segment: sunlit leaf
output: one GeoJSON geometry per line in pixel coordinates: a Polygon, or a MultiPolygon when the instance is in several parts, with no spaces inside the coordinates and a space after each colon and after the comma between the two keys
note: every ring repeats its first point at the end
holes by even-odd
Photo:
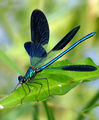
{"type": "MultiPolygon", "coordinates": [[[[83,81],[89,80],[90,81],[99,77],[99,73],[98,66],[95,65],[93,61],[90,58],[80,61],[80,63],[78,61],[78,64],[84,64],[92,65],[97,67],[97,70],[92,72],[80,72],[70,71],[54,70],[53,71],[49,70],[45,70],[40,73],[35,77],[38,78],[48,78],[50,94],[50,96],[49,95],[47,81],[45,80],[35,80],[35,82],[42,83],[43,85],[42,89],[40,90],[41,85],[39,84],[29,83],[29,88],[30,86],[31,91],[27,97],[25,94],[25,92],[26,90],[27,94],[28,94],[29,91],[26,85],[24,85],[25,90],[25,91],[23,89],[22,86],[21,86],[7,97],[3,99],[0,103],[2,106],[6,107],[10,107],[15,106],[22,103],[21,102],[22,98],[25,96],[25,97],[22,102],[32,102],[41,101],[48,98],[54,95],[61,95],[65,94],[71,90],[73,88],[83,81]],[[39,90],[40,92],[40,94],[39,95],[39,90]]],[[[55,63],[56,64],[51,65],[51,67],[54,66],[61,66],[74,64],[76,63],[70,63],[69,61],[65,60],[64,61],[60,61],[55,63]]]]}

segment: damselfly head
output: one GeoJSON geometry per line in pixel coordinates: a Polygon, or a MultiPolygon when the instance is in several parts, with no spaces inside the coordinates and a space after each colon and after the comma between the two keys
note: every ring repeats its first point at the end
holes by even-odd
{"type": "Polygon", "coordinates": [[[18,77],[19,83],[20,84],[22,84],[26,82],[26,81],[25,77],[21,76],[18,77]]]}

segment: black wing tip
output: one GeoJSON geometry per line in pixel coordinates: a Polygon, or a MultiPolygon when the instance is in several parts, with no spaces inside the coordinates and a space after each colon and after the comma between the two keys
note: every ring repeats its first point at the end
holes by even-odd
{"type": "Polygon", "coordinates": [[[35,9],[34,11],[33,9],[31,16],[34,14],[41,14],[39,13],[44,14],[40,9],[35,9]]]}
{"type": "Polygon", "coordinates": [[[77,32],[80,28],[80,25],[79,25],[74,28],[77,32]]]}
{"type": "Polygon", "coordinates": [[[88,72],[97,70],[98,69],[94,66],[90,65],[68,65],[70,66],[66,66],[62,67],[63,70],[72,71],[79,71],[82,72],[80,71],[84,72],[88,72]]]}
{"type": "Polygon", "coordinates": [[[35,43],[41,44],[44,45],[48,43],[49,41],[49,27],[47,19],[45,15],[41,10],[37,9],[36,9],[32,12],[31,17],[30,23],[31,33],[31,40],[35,43]]]}
{"type": "Polygon", "coordinates": [[[37,15],[38,16],[40,15],[43,16],[41,15],[45,16],[43,12],[39,9],[36,9],[32,11],[31,16],[31,20],[32,18],[32,16],[36,16],[37,15]]]}
{"type": "Polygon", "coordinates": [[[41,10],[39,9],[35,9],[31,12],[33,13],[34,12],[41,12],[41,10]]]}
{"type": "Polygon", "coordinates": [[[96,71],[98,69],[94,66],[92,66],[92,71],[96,71]]]}
{"type": "Polygon", "coordinates": [[[24,45],[25,48],[26,46],[27,43],[32,43],[30,42],[25,42],[24,45]]]}
{"type": "Polygon", "coordinates": [[[52,51],[59,50],[63,49],[73,38],[76,34],[80,28],[80,24],[79,26],[77,26],[70,31],[70,32],[66,34],[62,40],[52,49],[52,51]]]}
{"type": "Polygon", "coordinates": [[[27,45],[33,43],[31,42],[26,42],[24,43],[24,47],[25,49],[27,45]]]}
{"type": "Polygon", "coordinates": [[[75,26],[78,28],[80,28],[80,25],[77,25],[79,26],[75,26]]]}
{"type": "Polygon", "coordinates": [[[90,65],[85,65],[87,69],[88,67],[88,71],[96,71],[98,69],[94,66],[90,65]]]}

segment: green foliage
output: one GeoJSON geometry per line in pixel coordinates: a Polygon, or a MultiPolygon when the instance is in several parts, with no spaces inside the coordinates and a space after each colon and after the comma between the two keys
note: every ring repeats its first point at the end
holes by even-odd
{"type": "MultiPolygon", "coordinates": [[[[73,63],[66,61],[61,61],[52,65],[55,66],[62,65],[62,63],[67,64],[90,64],[96,66],[91,60],[87,59],[81,61],[75,62],[74,61],[82,59],[86,52],[91,50],[91,56],[95,48],[94,58],[96,54],[98,56],[94,59],[98,62],[99,34],[99,19],[98,0],[93,1],[91,0],[86,1],[78,0],[74,0],[72,3],[71,0],[63,0],[59,1],[51,0],[50,1],[46,0],[31,0],[27,1],[27,0],[22,1],[18,0],[0,0],[0,31],[2,27],[6,37],[6,41],[10,41],[11,44],[7,46],[4,44],[3,37],[0,40],[0,80],[0,84],[3,88],[2,91],[5,91],[4,80],[6,85],[6,91],[8,92],[9,89],[12,89],[11,78],[14,82],[16,78],[17,80],[16,73],[23,74],[23,73],[18,67],[18,66],[25,71],[27,70],[27,62],[29,65],[29,58],[24,49],[23,45],[25,41],[30,41],[30,18],[31,12],[35,9],[42,9],[46,16],[47,16],[50,28],[50,41],[49,50],[70,30],[77,25],[81,25],[81,29],[75,37],[70,44],[75,41],[76,41],[86,34],[93,31],[97,33],[94,37],[84,43],[85,47],[79,46],[66,55],[69,60],[73,61],[73,63]],[[10,73],[9,67],[15,71],[14,78],[12,78],[12,70],[10,73]],[[7,78],[2,78],[2,71],[5,77],[7,78]],[[6,65],[9,66],[7,69],[6,65]],[[8,77],[8,73],[10,77],[8,77]]],[[[56,98],[52,99],[53,97],[48,97],[48,88],[46,80],[37,81],[43,83],[43,87],[41,91],[39,96],[39,100],[43,100],[47,98],[51,98],[54,105],[51,106],[57,120],[65,120],[63,119],[72,120],[78,120],[75,116],[79,116],[81,108],[82,109],[81,113],[84,117],[88,117],[92,120],[97,120],[96,112],[92,111],[93,107],[97,106],[99,104],[93,103],[89,104],[91,105],[85,110],[88,110],[87,115],[83,114],[83,110],[84,106],[90,102],[97,90],[95,87],[90,86],[90,82],[87,82],[87,85],[82,83],[79,87],[75,87],[82,81],[91,81],[97,78],[99,71],[97,71],[86,73],[79,72],[53,71],[44,71],[36,76],[37,78],[48,77],[50,87],[50,91],[52,95],[69,93],[65,95],[67,96],[63,96],[56,98]],[[56,86],[61,84],[63,87],[56,86]],[[76,89],[71,89],[74,87],[76,89]]],[[[22,119],[32,119],[31,114],[32,112],[35,119],[35,112],[31,108],[35,109],[34,105],[30,104],[26,104],[16,107],[16,105],[20,104],[21,98],[25,96],[25,94],[21,86],[18,89],[7,97],[1,100],[0,104],[7,108],[0,111],[0,120],[4,120],[9,119],[7,120],[22,119]],[[12,109],[12,107],[13,106],[16,108],[12,109]],[[8,106],[11,108],[9,110],[8,106]]],[[[32,91],[24,100],[23,103],[31,101],[36,101],[37,95],[39,91],[40,85],[30,84],[32,91]]],[[[40,114],[36,113],[38,119],[43,120],[45,119],[43,107],[41,105],[39,110],[40,114]]],[[[27,93],[28,91],[27,87],[24,85],[27,93]]],[[[99,96],[95,99],[98,100],[99,96]]],[[[61,58],[65,59],[65,56],[61,58]]],[[[36,104],[39,105],[41,104],[36,104]]]]}
{"type": "MultiPolygon", "coordinates": [[[[63,95],[70,91],[73,88],[83,81],[90,81],[99,77],[99,70],[98,70],[92,72],[79,72],[71,71],[55,70],[52,71],[48,70],[44,70],[36,76],[37,79],[42,78],[48,78],[49,87],[50,93],[50,97],[54,95],[63,95]]],[[[0,102],[0,104],[6,108],[7,107],[14,107],[19,104],[21,104],[21,100],[25,95],[26,97],[25,97],[22,102],[26,102],[41,101],[47,99],[49,96],[47,81],[45,80],[33,80],[36,82],[44,84],[40,92],[41,85],[39,84],[32,83],[28,83],[31,90],[31,91],[28,96],[27,96],[26,96],[29,91],[26,85],[24,85],[25,90],[21,87],[23,86],[20,87],[12,93],[7,97],[0,102]],[[37,93],[41,92],[40,93],[40,94],[37,93]],[[27,94],[24,93],[26,92],[27,94]]],[[[70,65],[73,63],[69,63],[71,62],[64,60],[66,61],[61,61],[54,63],[56,64],[51,65],[51,67],[56,66],[61,66],[70,65]]],[[[88,59],[81,61],[80,60],[80,64],[87,64],[96,66],[97,68],[98,69],[98,65],[97,67],[89,57],[88,59]]],[[[75,64],[74,62],[73,64],[75,64]]],[[[79,62],[78,63],[79,65],[79,62]]]]}
{"type": "Polygon", "coordinates": [[[5,61],[5,65],[6,64],[18,73],[21,74],[22,74],[22,72],[19,68],[15,63],[15,62],[8,57],[1,49],[0,52],[0,58],[4,63],[5,61]]]}

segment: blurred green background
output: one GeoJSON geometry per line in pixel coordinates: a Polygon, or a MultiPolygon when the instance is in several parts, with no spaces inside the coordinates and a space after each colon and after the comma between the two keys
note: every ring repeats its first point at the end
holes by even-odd
{"type": "MultiPolygon", "coordinates": [[[[83,43],[75,49],[60,59],[67,59],[73,62],[87,57],[91,57],[96,64],[99,65],[99,9],[99,0],[20,0],[0,0],[0,99],[11,93],[18,81],[17,78],[18,74],[16,69],[18,67],[13,67],[13,60],[19,68],[25,73],[29,64],[29,57],[26,52],[24,48],[24,44],[26,41],[30,41],[30,18],[31,14],[34,9],[39,9],[43,11],[47,18],[49,24],[50,32],[50,41],[49,46],[52,47],[68,33],[73,27],[80,25],[81,27],[78,33],[69,45],[73,43],[81,38],[85,35],[91,32],[96,32],[97,34],[92,38],[83,43]],[[7,62],[9,57],[12,61],[11,63],[7,62]],[[5,54],[7,55],[5,58],[5,54]]],[[[96,93],[99,89],[99,80],[95,80],[97,81],[89,82],[81,84],[73,89],[67,94],[62,96],[56,96],[52,98],[47,102],[52,109],[56,120],[76,120],[80,113],[80,111],[96,93]]],[[[39,111],[39,117],[38,115],[39,120],[47,120],[46,115],[42,103],[38,103],[38,108],[35,109],[35,104],[29,104],[25,104],[9,110],[4,110],[0,111],[0,120],[32,120],[34,115],[39,111]]],[[[97,107],[87,114],[83,115],[86,117],[84,120],[99,120],[99,108],[97,107]]]]}

